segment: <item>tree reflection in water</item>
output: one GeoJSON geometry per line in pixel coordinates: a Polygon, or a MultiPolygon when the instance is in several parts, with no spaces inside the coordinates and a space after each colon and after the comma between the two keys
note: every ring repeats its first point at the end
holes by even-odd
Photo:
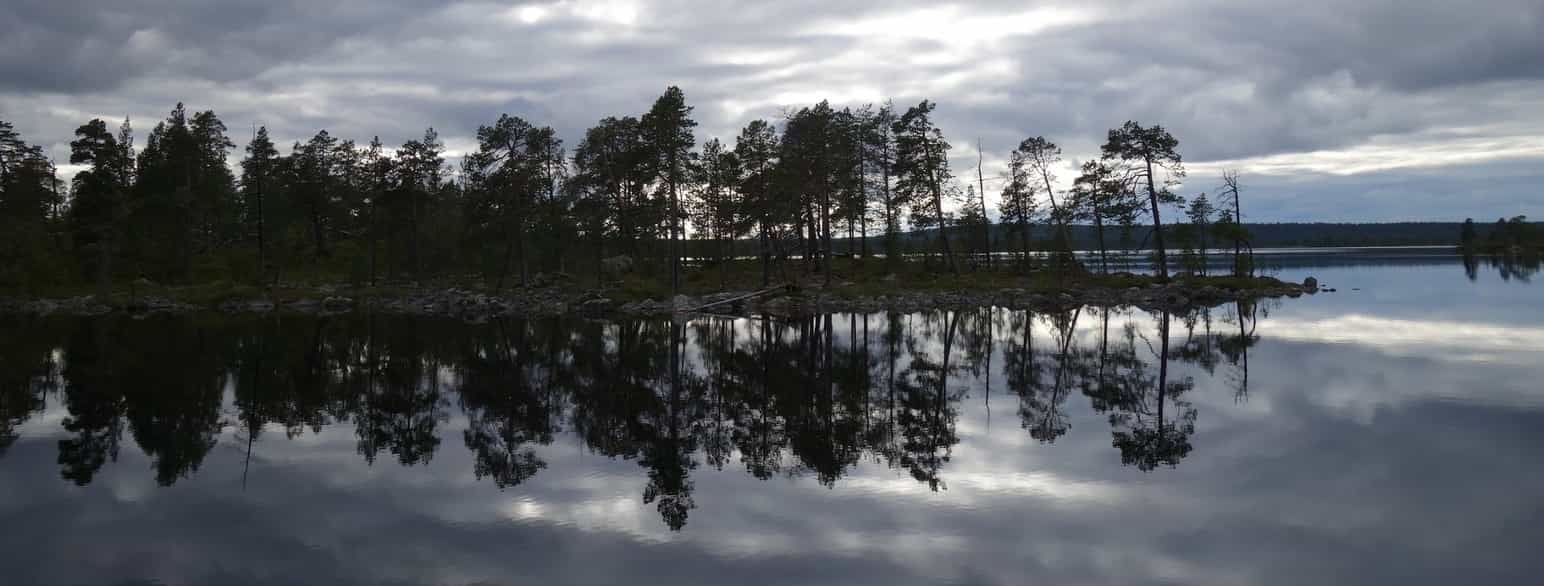
{"type": "Polygon", "coordinates": [[[1090,307],[1042,313],[993,309],[906,314],[824,315],[794,319],[497,320],[476,324],[395,316],[266,317],[210,320],[199,317],[32,319],[5,324],[15,334],[0,345],[0,455],[17,438],[17,428],[42,412],[51,396],[64,411],[57,459],[63,479],[85,486],[118,454],[125,435],[150,457],[156,481],[166,486],[194,474],[229,425],[249,464],[252,447],[277,427],[287,439],[339,425],[352,427],[359,454],[371,465],[386,452],[402,467],[428,463],[439,449],[453,409],[466,417],[461,440],[472,456],[472,475],[505,490],[517,489],[550,466],[542,451],[558,434],[571,433],[592,454],[637,462],[647,479],[642,496],[672,529],[682,529],[695,507],[693,475],[702,465],[718,470],[738,465],[757,479],[810,476],[821,485],[834,486],[866,462],[894,469],[935,490],[944,490],[963,400],[977,391],[990,410],[993,375],[1017,402],[1019,422],[1032,438],[1049,445],[1072,429],[1067,402],[1078,392],[1108,420],[1112,442],[1123,462],[1145,471],[1176,465],[1190,452],[1198,410],[1186,399],[1194,380],[1175,371],[1181,362],[1208,374],[1224,366],[1238,398],[1247,397],[1249,349],[1256,344],[1260,307],[1242,303],[1183,315],[1090,307]]]}

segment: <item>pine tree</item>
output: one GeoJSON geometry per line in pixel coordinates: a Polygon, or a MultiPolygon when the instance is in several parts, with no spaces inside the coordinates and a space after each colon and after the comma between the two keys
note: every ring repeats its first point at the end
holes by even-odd
{"type": "Polygon", "coordinates": [[[1206,275],[1207,271],[1209,242],[1208,237],[1211,231],[1212,217],[1215,211],[1206,194],[1202,193],[1192,200],[1186,212],[1196,243],[1198,257],[1197,268],[1200,275],[1206,275]]]}
{"type": "Polygon", "coordinates": [[[257,248],[257,268],[260,281],[265,281],[268,273],[266,209],[265,198],[275,183],[276,162],[279,154],[265,127],[259,127],[245,149],[247,156],[241,163],[242,173],[241,179],[242,217],[245,230],[255,233],[257,248]]]}
{"type": "Polygon", "coordinates": [[[692,107],[686,105],[684,94],[677,86],[671,86],[656,101],[642,120],[644,135],[652,155],[656,177],[666,192],[668,199],[667,227],[669,232],[672,294],[678,293],[680,288],[682,255],[681,240],[683,236],[680,193],[688,179],[691,149],[696,144],[692,129],[698,124],[690,118],[692,107]]]}
{"type": "Polygon", "coordinates": [[[1016,150],[1025,162],[1030,175],[1043,186],[1051,207],[1051,220],[1054,225],[1053,244],[1054,255],[1052,266],[1057,270],[1078,269],[1078,262],[1072,252],[1069,223],[1073,221],[1075,213],[1058,201],[1053,183],[1055,179],[1053,169],[1061,160],[1061,148],[1054,143],[1041,136],[1025,138],[1016,150]]]}
{"type": "Polygon", "coordinates": [[[741,211],[741,201],[737,191],[740,180],[739,162],[734,152],[726,149],[718,139],[714,138],[704,143],[695,171],[694,183],[697,187],[692,216],[694,226],[697,232],[713,242],[717,261],[720,266],[720,287],[725,286],[725,276],[733,242],[742,232],[741,211]]]}
{"type": "Polygon", "coordinates": [[[1149,212],[1153,225],[1153,236],[1156,248],[1156,273],[1161,282],[1169,279],[1163,228],[1160,215],[1160,205],[1164,203],[1179,204],[1183,200],[1169,190],[1170,186],[1185,175],[1181,157],[1177,150],[1178,141],[1161,126],[1144,127],[1133,121],[1128,121],[1120,128],[1110,130],[1106,144],[1101,148],[1105,158],[1134,163],[1134,171],[1138,180],[1145,186],[1149,201],[1149,212]],[[1167,171],[1167,178],[1159,178],[1158,173],[1167,171]]]}
{"type": "Polygon", "coordinates": [[[1090,222],[1094,225],[1102,272],[1109,273],[1108,249],[1106,230],[1109,223],[1124,223],[1138,203],[1132,194],[1124,171],[1110,165],[1108,161],[1095,160],[1084,162],[1079,176],[1075,179],[1071,196],[1067,202],[1069,216],[1075,219],[1090,222]]]}
{"type": "Polygon", "coordinates": [[[107,295],[111,279],[117,223],[120,217],[126,190],[123,181],[127,176],[129,150],[125,149],[101,119],[94,119],[76,129],[75,138],[70,144],[71,152],[70,163],[88,167],[75,175],[72,188],[73,200],[69,210],[75,251],[81,254],[80,263],[88,279],[95,280],[103,297],[107,295]]]}
{"type": "Polygon", "coordinates": [[[1008,166],[1003,176],[1004,184],[999,205],[999,210],[1002,220],[1008,227],[1009,233],[1017,236],[1020,243],[1020,263],[1027,267],[1030,255],[1031,228],[1038,213],[1038,207],[1035,201],[1035,190],[1028,174],[1028,159],[1022,150],[1016,149],[1009,154],[1008,166]]]}
{"type": "Polygon", "coordinates": [[[912,203],[912,227],[924,229],[932,227],[937,229],[939,243],[950,271],[958,276],[959,272],[947,234],[950,219],[944,209],[945,187],[952,179],[946,154],[950,146],[939,129],[930,121],[935,105],[925,99],[901,116],[892,125],[896,143],[896,157],[894,165],[897,182],[895,189],[912,203]]]}
{"type": "Polygon", "coordinates": [[[399,232],[392,230],[394,249],[407,248],[405,255],[407,264],[416,278],[424,274],[424,228],[428,212],[433,206],[435,196],[439,194],[443,186],[444,145],[439,139],[437,133],[432,127],[427,129],[421,138],[407,141],[396,151],[395,180],[396,193],[391,199],[394,223],[405,226],[407,243],[396,242],[399,232]]]}
{"type": "Polygon", "coordinates": [[[779,163],[780,140],[774,127],[764,120],[753,120],[739,134],[734,152],[741,167],[739,190],[741,194],[742,212],[747,218],[753,218],[756,226],[762,272],[762,288],[768,287],[770,279],[770,267],[773,240],[783,222],[785,215],[784,210],[774,198],[773,189],[774,175],[779,163]]]}

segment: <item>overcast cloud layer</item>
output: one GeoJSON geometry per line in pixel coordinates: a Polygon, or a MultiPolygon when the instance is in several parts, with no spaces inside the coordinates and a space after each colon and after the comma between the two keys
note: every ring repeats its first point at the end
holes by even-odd
{"type": "Polygon", "coordinates": [[[906,0],[882,3],[800,0],[786,2],[579,0],[551,2],[448,2],[431,9],[411,0],[116,0],[0,0],[0,116],[63,162],[71,130],[91,117],[133,118],[142,134],[178,101],[219,112],[240,144],[254,124],[266,124],[281,142],[302,140],[323,127],[336,136],[400,143],[433,125],[454,153],[467,151],[474,129],[506,112],[556,127],[571,145],[602,116],[641,113],[667,85],[680,85],[697,111],[699,141],[716,135],[729,141],[745,122],[827,98],[842,106],[893,99],[903,107],[926,97],[940,103],[936,119],[953,142],[956,170],[973,179],[978,137],[992,176],[1009,150],[1027,135],[1044,135],[1063,145],[1070,161],[1094,157],[1105,130],[1128,119],[1165,125],[1178,137],[1192,174],[1185,193],[1213,190],[1223,167],[1243,171],[1248,220],[1454,220],[1544,213],[1544,5],[1537,0],[1440,1],[1436,0],[1203,0],[937,3],[906,0]]]}

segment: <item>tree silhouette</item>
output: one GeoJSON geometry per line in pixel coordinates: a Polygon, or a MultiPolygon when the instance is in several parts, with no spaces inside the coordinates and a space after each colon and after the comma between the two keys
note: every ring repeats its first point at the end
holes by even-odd
{"type": "Polygon", "coordinates": [[[692,129],[698,124],[690,118],[692,107],[686,105],[684,93],[677,86],[670,86],[655,102],[649,111],[641,120],[645,140],[650,152],[655,176],[666,191],[668,198],[668,227],[670,244],[671,288],[673,294],[680,289],[683,228],[684,217],[679,194],[689,180],[690,152],[695,143],[692,129]]]}
{"type": "Polygon", "coordinates": [[[1133,121],[1128,121],[1120,128],[1110,130],[1107,141],[1101,149],[1105,158],[1133,163],[1137,178],[1145,186],[1149,199],[1149,213],[1154,226],[1153,237],[1156,248],[1156,271],[1159,279],[1166,281],[1169,277],[1163,227],[1160,215],[1160,203],[1180,203],[1180,198],[1169,190],[1171,182],[1184,177],[1185,173],[1180,156],[1177,151],[1178,141],[1161,126],[1144,127],[1133,121]],[[1158,172],[1167,172],[1167,178],[1159,179],[1158,172]]]}
{"type": "Polygon", "coordinates": [[[896,155],[893,165],[897,179],[895,190],[912,203],[911,224],[918,228],[936,228],[940,248],[950,271],[958,276],[959,272],[948,238],[949,217],[943,207],[945,189],[952,177],[946,156],[950,146],[939,129],[930,121],[935,105],[925,99],[916,106],[910,108],[892,124],[896,147],[896,155]]]}
{"type": "Polygon", "coordinates": [[[1125,333],[1126,345],[1113,357],[1112,372],[1106,379],[1107,383],[1084,391],[1089,395],[1096,410],[1109,413],[1113,446],[1119,450],[1123,464],[1135,466],[1144,471],[1151,471],[1161,465],[1176,466],[1191,450],[1189,438],[1195,431],[1196,410],[1182,397],[1194,384],[1191,379],[1169,380],[1169,340],[1170,314],[1163,310],[1158,317],[1158,348],[1153,348],[1151,342],[1143,338],[1158,364],[1157,373],[1153,373],[1145,360],[1138,357],[1136,343],[1138,337],[1133,327],[1128,326],[1125,333]]]}

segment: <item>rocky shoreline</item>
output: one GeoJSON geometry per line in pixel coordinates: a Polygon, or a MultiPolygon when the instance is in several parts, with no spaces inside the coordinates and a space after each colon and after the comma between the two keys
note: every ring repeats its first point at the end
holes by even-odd
{"type": "Polygon", "coordinates": [[[1246,289],[1174,284],[1119,288],[1092,287],[1051,292],[1035,292],[1022,289],[939,291],[905,291],[875,296],[847,295],[817,289],[771,291],[757,296],[756,292],[724,292],[697,296],[679,295],[669,300],[615,301],[601,292],[536,289],[495,296],[459,288],[423,290],[398,296],[352,298],[319,288],[315,294],[280,303],[266,298],[229,299],[208,307],[152,295],[139,297],[121,306],[112,306],[92,296],[47,299],[0,299],[0,314],[95,316],[118,312],[140,315],[212,311],[227,314],[266,313],[270,312],[327,315],[364,311],[392,314],[438,316],[473,321],[502,317],[532,317],[570,315],[613,317],[672,314],[775,315],[891,311],[902,312],[994,306],[1015,309],[1055,310],[1083,306],[1133,306],[1148,310],[1182,311],[1198,307],[1211,307],[1243,299],[1295,297],[1320,291],[1312,278],[1301,284],[1278,282],[1246,289]]]}

